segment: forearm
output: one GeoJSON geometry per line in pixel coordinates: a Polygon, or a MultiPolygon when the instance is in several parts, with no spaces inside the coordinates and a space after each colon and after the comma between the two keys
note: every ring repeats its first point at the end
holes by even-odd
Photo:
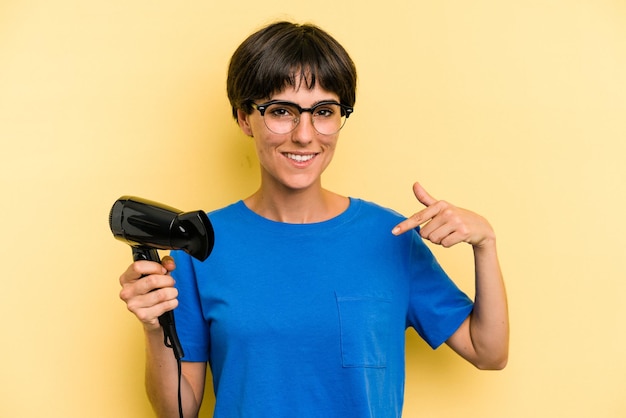
{"type": "MultiPolygon", "coordinates": [[[[178,368],[177,361],[171,348],[165,346],[161,328],[150,331],[145,331],[146,341],[146,359],[145,380],[147,395],[158,418],[179,418],[178,403],[178,368]]],[[[183,374],[181,378],[181,394],[184,416],[188,418],[197,417],[200,405],[202,394],[195,394],[191,386],[183,374]]]]}
{"type": "Polygon", "coordinates": [[[492,239],[480,246],[474,246],[474,252],[476,283],[475,304],[470,320],[470,332],[472,343],[476,356],[476,364],[478,368],[495,369],[500,369],[504,367],[508,359],[509,327],[507,299],[505,287],[497,255],[495,239],[492,239]]]}

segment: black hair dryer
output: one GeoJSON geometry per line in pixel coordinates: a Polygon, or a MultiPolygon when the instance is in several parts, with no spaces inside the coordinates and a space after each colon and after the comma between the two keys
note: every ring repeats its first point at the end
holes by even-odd
{"type": "MultiPolygon", "coordinates": [[[[145,199],[129,196],[123,196],[115,202],[110,212],[109,224],[115,238],[127,243],[131,246],[134,261],[145,260],[160,262],[157,249],[181,249],[200,261],[204,261],[212,251],[214,243],[214,232],[211,224],[207,216],[203,211],[185,212],[145,199]]],[[[176,358],[180,359],[185,355],[177,335],[173,312],[169,311],[159,317],[159,322],[163,328],[165,345],[173,349],[176,358]]]]}

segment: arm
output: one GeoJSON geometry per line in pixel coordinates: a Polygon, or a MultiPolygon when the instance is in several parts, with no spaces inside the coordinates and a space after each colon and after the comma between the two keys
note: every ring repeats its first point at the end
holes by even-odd
{"type": "Polygon", "coordinates": [[[508,357],[509,330],[507,300],[504,283],[497,256],[495,232],[484,218],[470,211],[456,207],[444,201],[439,201],[430,196],[417,182],[413,188],[416,197],[426,208],[397,225],[392,232],[397,235],[421,225],[420,234],[423,238],[447,248],[464,241],[472,246],[474,253],[476,289],[474,309],[470,315],[453,335],[447,340],[447,344],[457,353],[480,369],[501,369],[505,367],[508,357]]]}
{"type": "MultiPolygon", "coordinates": [[[[175,268],[173,258],[165,256],[161,264],[147,261],[139,261],[132,264],[120,277],[121,290],[120,297],[127,304],[127,308],[136,315],[143,325],[146,342],[146,390],[151,403],[158,417],[178,417],[178,366],[172,350],[164,345],[163,332],[157,318],[165,312],[174,309],[178,304],[177,298],[178,292],[174,287],[174,280],[168,273],[175,268]]],[[[182,362],[181,393],[184,417],[196,417],[202,401],[206,372],[206,363],[182,362]]]]}

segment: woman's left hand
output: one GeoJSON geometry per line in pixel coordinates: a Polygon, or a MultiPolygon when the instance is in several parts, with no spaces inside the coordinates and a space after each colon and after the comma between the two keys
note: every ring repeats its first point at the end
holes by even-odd
{"type": "Polygon", "coordinates": [[[419,233],[425,239],[447,248],[462,242],[468,243],[475,247],[481,247],[495,241],[495,235],[491,226],[485,218],[471,211],[457,207],[445,201],[433,198],[419,183],[415,183],[413,187],[414,194],[419,202],[423,204],[426,208],[416,213],[392,229],[393,235],[399,235],[411,229],[421,226],[419,233]]]}

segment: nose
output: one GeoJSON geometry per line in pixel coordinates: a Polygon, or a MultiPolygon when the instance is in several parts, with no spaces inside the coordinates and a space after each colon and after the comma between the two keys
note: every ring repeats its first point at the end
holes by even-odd
{"type": "Polygon", "coordinates": [[[292,133],[292,142],[299,143],[305,145],[311,143],[316,135],[316,131],[314,127],[311,115],[302,113],[299,117],[299,122],[296,127],[292,133]]]}

